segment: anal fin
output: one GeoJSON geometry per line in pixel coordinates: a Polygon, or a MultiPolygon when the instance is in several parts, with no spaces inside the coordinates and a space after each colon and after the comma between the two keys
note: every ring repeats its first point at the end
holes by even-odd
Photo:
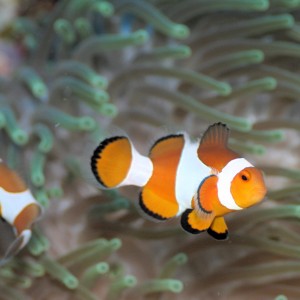
{"type": "Polygon", "coordinates": [[[176,216],[177,213],[179,208],[177,203],[172,201],[169,201],[163,198],[156,193],[151,189],[145,187],[140,194],[139,204],[143,211],[150,216],[158,220],[166,220],[176,216]]]}
{"type": "Polygon", "coordinates": [[[216,217],[213,221],[209,229],[207,230],[208,234],[218,240],[224,240],[228,238],[228,229],[224,219],[224,217],[216,217]]]}

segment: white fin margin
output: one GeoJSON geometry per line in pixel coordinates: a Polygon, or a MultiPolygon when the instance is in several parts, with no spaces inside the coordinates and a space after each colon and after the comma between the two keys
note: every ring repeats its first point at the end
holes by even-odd
{"type": "Polygon", "coordinates": [[[39,205],[31,193],[28,189],[23,192],[17,193],[11,193],[6,191],[2,188],[0,188],[0,198],[1,212],[2,216],[9,224],[13,225],[14,222],[16,218],[23,209],[27,206],[34,203],[35,204],[39,205]]]}
{"type": "Polygon", "coordinates": [[[126,185],[133,185],[141,187],[143,186],[148,182],[152,175],[153,171],[153,164],[151,160],[147,157],[140,154],[138,152],[131,143],[131,147],[132,161],[129,170],[125,178],[118,186],[118,187],[126,185]]]}
{"type": "Polygon", "coordinates": [[[253,167],[253,165],[243,158],[238,158],[230,161],[222,170],[218,175],[218,180],[217,184],[218,190],[218,197],[221,204],[227,208],[233,210],[239,210],[244,209],[239,206],[236,203],[231,193],[231,183],[234,178],[239,172],[248,167],[253,167]]]}
{"type": "Polygon", "coordinates": [[[9,247],[6,252],[3,259],[1,260],[0,261],[0,266],[2,266],[5,264],[14,256],[27,245],[30,239],[32,234],[31,230],[27,229],[23,231],[22,232],[13,242],[9,247]]]}
{"type": "Polygon", "coordinates": [[[23,239],[22,244],[20,246],[19,251],[27,245],[31,237],[32,233],[30,229],[26,229],[25,231],[24,229],[20,235],[20,237],[24,238],[23,239]]]}
{"type": "Polygon", "coordinates": [[[197,150],[199,146],[199,141],[195,142],[191,142],[188,135],[184,132],[184,146],[181,155],[176,174],[175,193],[177,201],[179,206],[178,216],[184,211],[189,208],[191,208],[191,202],[199,186],[203,179],[209,175],[211,169],[201,162],[197,154],[197,150]]]}

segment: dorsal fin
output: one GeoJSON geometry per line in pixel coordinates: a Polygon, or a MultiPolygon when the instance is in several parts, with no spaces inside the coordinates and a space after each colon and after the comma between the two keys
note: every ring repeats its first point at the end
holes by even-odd
{"type": "Polygon", "coordinates": [[[202,147],[216,147],[226,148],[228,143],[229,135],[230,131],[228,127],[224,124],[220,122],[212,125],[208,127],[201,140],[200,145],[202,147]]]}
{"type": "Polygon", "coordinates": [[[198,158],[206,165],[220,172],[227,163],[231,160],[235,158],[239,157],[239,155],[227,147],[229,136],[229,131],[228,127],[224,124],[220,123],[216,123],[208,127],[201,140],[200,144],[197,150],[198,158]]]}

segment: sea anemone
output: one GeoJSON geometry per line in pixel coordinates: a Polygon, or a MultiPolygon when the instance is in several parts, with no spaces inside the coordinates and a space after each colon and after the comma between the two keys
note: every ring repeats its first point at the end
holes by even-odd
{"type": "MultiPolygon", "coordinates": [[[[44,208],[44,215],[35,225],[32,239],[26,248],[0,270],[1,299],[148,299],[300,299],[300,290],[298,286],[300,265],[299,236],[299,130],[299,75],[300,37],[299,18],[300,0],[226,0],[222,1],[200,0],[173,1],[165,0],[82,0],[40,1],[30,0],[23,2],[8,1],[2,5],[14,15],[10,22],[1,23],[0,64],[0,120],[1,158],[26,180],[35,197],[44,208]],[[230,215],[228,221],[230,238],[224,242],[214,241],[204,233],[193,237],[182,230],[177,219],[161,223],[150,222],[139,212],[136,189],[128,188],[117,191],[100,191],[95,185],[90,170],[89,159],[100,140],[116,131],[126,132],[145,156],[153,141],[167,132],[186,131],[193,137],[200,138],[205,129],[214,122],[225,122],[231,129],[230,146],[262,169],[265,173],[269,192],[265,201],[256,207],[230,215]]],[[[12,239],[11,228],[3,223],[0,240],[12,239]]]]}

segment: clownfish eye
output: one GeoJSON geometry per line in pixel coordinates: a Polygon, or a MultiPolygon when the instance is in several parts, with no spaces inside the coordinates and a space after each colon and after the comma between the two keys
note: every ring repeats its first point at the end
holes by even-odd
{"type": "Polygon", "coordinates": [[[251,176],[249,172],[245,171],[244,170],[241,174],[240,178],[244,181],[247,182],[245,181],[249,181],[251,176]]]}
{"type": "Polygon", "coordinates": [[[247,181],[248,179],[249,178],[245,175],[242,175],[241,177],[243,181],[247,181]]]}

